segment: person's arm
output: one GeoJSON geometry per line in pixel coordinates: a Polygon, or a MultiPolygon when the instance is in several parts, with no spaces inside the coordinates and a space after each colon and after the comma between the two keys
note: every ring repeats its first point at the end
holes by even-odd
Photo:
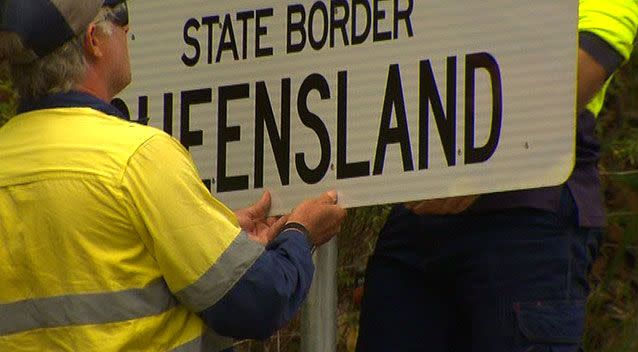
{"type": "Polygon", "coordinates": [[[597,35],[583,30],[579,35],[578,67],[577,100],[577,113],[580,114],[584,111],[589,103],[599,92],[614,72],[622,65],[625,60],[621,54],[610,44],[597,35]]]}
{"type": "Polygon", "coordinates": [[[624,63],[628,60],[633,48],[638,25],[638,3],[634,0],[581,0],[579,4],[579,18],[578,25],[579,35],[577,113],[580,114],[587,109],[596,116],[600,110],[603,103],[606,86],[614,72],[624,63]]]}
{"type": "Polygon", "coordinates": [[[278,235],[268,246],[266,250],[239,280],[227,294],[222,297],[219,301],[202,311],[200,315],[207,325],[221,335],[236,338],[266,339],[289,321],[298,310],[303,302],[311,284],[314,268],[311,258],[311,251],[312,245],[306,240],[305,235],[298,230],[290,228],[278,235]]]}
{"type": "Polygon", "coordinates": [[[270,195],[266,191],[259,202],[248,208],[238,211],[243,219],[242,226],[255,240],[270,239],[272,230],[278,233],[267,245],[267,250],[220,301],[200,313],[206,324],[222,335],[237,338],[266,339],[293,317],[300,307],[310,287],[314,268],[311,259],[311,249],[328,241],[339,229],[341,222],[345,216],[345,211],[336,205],[336,192],[327,192],[318,198],[305,201],[295,208],[291,214],[277,221],[273,218],[266,218],[270,205],[270,195]],[[281,229],[279,223],[283,224],[283,219],[289,222],[281,229]]]}
{"type": "Polygon", "coordinates": [[[606,81],[611,74],[590,54],[581,48],[578,53],[578,73],[577,96],[577,114],[581,114],[585,109],[587,105],[604,85],[606,81]]]}
{"type": "MultiPolygon", "coordinates": [[[[160,271],[169,288],[183,305],[202,317],[204,321],[219,334],[239,338],[265,338],[288,320],[299,307],[308,290],[313,272],[309,241],[302,232],[294,228],[289,229],[273,240],[267,247],[251,239],[248,233],[241,229],[234,213],[213,197],[203,185],[190,157],[177,141],[164,134],[158,134],[144,143],[131,158],[122,177],[122,187],[127,208],[143,242],[158,265],[160,271]]],[[[326,224],[331,217],[338,226],[343,219],[339,213],[342,209],[321,199],[309,201],[315,213],[309,215],[326,224]]],[[[316,228],[315,235],[334,236],[337,226],[324,230],[316,228]]]]}

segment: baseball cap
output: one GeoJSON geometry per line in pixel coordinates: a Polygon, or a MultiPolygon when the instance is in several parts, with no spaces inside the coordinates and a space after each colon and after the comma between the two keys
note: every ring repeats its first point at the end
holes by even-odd
{"type": "Polygon", "coordinates": [[[46,56],[85,30],[98,14],[102,6],[114,7],[125,0],[0,0],[0,31],[7,31],[16,33],[21,39],[24,45],[33,51],[37,57],[46,56]]]}

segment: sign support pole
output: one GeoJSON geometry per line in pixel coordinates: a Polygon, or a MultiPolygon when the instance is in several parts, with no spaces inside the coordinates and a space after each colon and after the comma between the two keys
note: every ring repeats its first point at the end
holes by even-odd
{"type": "Polygon", "coordinates": [[[312,257],[316,268],[313,282],[303,309],[301,319],[301,352],[335,352],[337,343],[337,288],[336,275],[338,251],[337,244],[337,237],[319,248],[312,257]]]}

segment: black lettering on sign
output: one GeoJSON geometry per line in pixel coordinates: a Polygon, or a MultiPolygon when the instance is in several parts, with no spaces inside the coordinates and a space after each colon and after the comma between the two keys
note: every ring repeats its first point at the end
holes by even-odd
{"type": "Polygon", "coordinates": [[[191,105],[210,103],[212,100],[212,89],[206,88],[202,89],[183,91],[181,94],[181,114],[180,118],[181,122],[180,127],[180,141],[187,150],[192,146],[203,145],[203,134],[202,130],[190,131],[190,109],[191,105]]]}
{"type": "Polygon", "coordinates": [[[202,24],[207,26],[208,29],[207,34],[207,41],[208,45],[207,50],[207,63],[212,65],[213,59],[213,41],[214,25],[219,24],[219,16],[215,15],[216,16],[207,16],[202,18],[202,24]]]}
{"type": "MultiPolygon", "coordinates": [[[[248,21],[255,18],[255,11],[241,11],[243,12],[238,12],[236,16],[237,20],[242,21],[242,34],[243,32],[242,41],[242,59],[247,59],[248,43],[248,21]]],[[[256,36],[260,35],[259,34],[259,28],[256,29],[256,36]]],[[[256,40],[256,45],[258,45],[258,40],[256,40]]]]}
{"type": "Polygon", "coordinates": [[[370,161],[364,161],[349,163],[347,161],[347,81],[347,71],[340,71],[338,74],[338,90],[337,129],[337,179],[342,179],[369,176],[370,174],[370,161]]]}
{"type": "Polygon", "coordinates": [[[323,48],[327,41],[328,37],[329,26],[328,22],[329,18],[328,11],[326,6],[322,1],[318,1],[313,4],[310,10],[308,18],[308,38],[312,48],[315,50],[319,50],[323,48]],[[315,18],[318,12],[320,13],[322,25],[320,38],[317,40],[315,37],[315,18]]]}
{"type": "Polygon", "coordinates": [[[304,152],[295,154],[296,169],[301,179],[308,184],[317,184],[326,174],[330,165],[331,146],[329,133],[321,118],[309,110],[308,105],[308,97],[311,91],[315,91],[319,92],[321,100],[325,100],[330,98],[330,91],[328,83],[324,77],[318,74],[312,74],[305,79],[300,88],[297,103],[298,113],[302,123],[314,131],[318,137],[320,144],[321,152],[320,161],[316,168],[312,169],[306,164],[304,152]]]}
{"type": "Polygon", "coordinates": [[[234,141],[240,141],[241,133],[240,126],[227,126],[228,116],[228,102],[234,100],[244,99],[249,97],[249,84],[237,84],[239,85],[223,86],[218,88],[218,125],[217,172],[217,193],[241,190],[247,190],[249,181],[248,175],[232,176],[227,176],[226,172],[227,148],[228,143],[234,141]]]}
{"type": "MultiPolygon", "coordinates": [[[[272,7],[267,9],[260,9],[256,11],[257,17],[256,17],[255,40],[255,57],[273,56],[273,47],[261,47],[261,37],[267,34],[267,26],[262,26],[261,21],[264,18],[273,16],[273,11],[272,7]]],[[[247,37],[247,31],[243,34],[247,37]]]]}
{"type": "Polygon", "coordinates": [[[456,162],[456,91],[457,62],[456,57],[448,57],[447,61],[446,100],[446,109],[447,113],[443,111],[443,107],[431,64],[429,60],[424,60],[420,62],[420,77],[419,108],[420,112],[419,121],[419,170],[428,169],[429,151],[429,107],[432,106],[435,121],[448,166],[454,166],[456,162]]]}
{"type": "Polygon", "coordinates": [[[172,135],[173,131],[173,93],[164,93],[164,106],[163,125],[163,129],[167,134],[172,135]]]}
{"type": "Polygon", "coordinates": [[[373,172],[374,175],[381,175],[383,171],[387,144],[392,144],[399,143],[401,148],[404,171],[410,171],[414,170],[411,146],[409,135],[405,104],[399,65],[395,64],[390,66],[388,76],[379,132],[373,172]],[[397,122],[397,127],[393,128],[390,127],[393,109],[395,110],[397,122]]]}
{"type": "Polygon", "coordinates": [[[364,43],[370,33],[372,25],[372,10],[368,0],[352,0],[352,30],[351,34],[352,38],[352,44],[356,45],[364,43]],[[365,24],[363,32],[357,34],[357,29],[358,12],[360,8],[363,8],[365,14],[365,18],[364,22],[365,24]]]}
{"type": "Polygon", "coordinates": [[[495,58],[488,53],[475,53],[466,56],[465,93],[465,164],[470,164],[481,163],[488,160],[494,153],[498,145],[500,137],[502,122],[503,101],[502,90],[502,81],[499,66],[495,58]],[[488,139],[485,145],[480,147],[475,147],[475,98],[476,94],[475,89],[475,74],[478,69],[483,69],[488,72],[491,80],[492,94],[492,118],[490,132],[488,139]]]}
{"type": "Polygon", "coordinates": [[[346,0],[331,0],[330,21],[330,47],[335,47],[335,32],[340,29],[344,45],[347,46],[349,45],[349,41],[346,27],[350,14],[349,8],[348,4],[346,0]],[[339,8],[343,9],[344,13],[341,18],[337,18],[337,13],[339,8]]]}
{"type": "Polygon", "coordinates": [[[399,5],[399,0],[394,0],[394,33],[393,38],[398,40],[399,30],[399,21],[401,20],[405,21],[406,28],[409,38],[414,36],[410,15],[411,16],[414,6],[414,0],[408,0],[408,7],[404,10],[400,10],[399,5]]]}
{"type": "Polygon", "coordinates": [[[235,36],[231,18],[230,19],[230,14],[226,14],[223,24],[221,38],[221,42],[218,49],[216,59],[216,63],[220,62],[223,51],[231,50],[234,60],[238,60],[239,58],[235,36]]]}
{"type": "Polygon", "coordinates": [[[212,180],[210,179],[202,179],[202,181],[204,185],[209,191],[210,193],[212,190],[212,180]]]}
{"type": "Polygon", "coordinates": [[[199,31],[200,23],[196,19],[192,18],[186,21],[183,31],[183,38],[186,44],[192,47],[195,51],[192,57],[187,56],[184,52],[181,57],[184,64],[190,67],[194,66],[198,63],[200,56],[201,52],[201,48],[198,40],[194,37],[190,36],[189,31],[192,27],[199,31]]]}
{"type": "Polygon", "coordinates": [[[303,5],[299,4],[288,5],[287,18],[287,53],[291,53],[300,52],[304,49],[306,42],[307,37],[304,25],[306,18],[306,14],[303,5]],[[298,33],[300,37],[298,43],[293,43],[293,33],[298,33]],[[293,19],[296,15],[299,19],[297,22],[293,22],[293,19]]]}
{"type": "Polygon", "coordinates": [[[254,174],[255,178],[254,183],[254,188],[262,188],[264,180],[264,124],[266,127],[274,155],[282,185],[289,185],[290,181],[290,131],[291,95],[291,82],[290,78],[282,79],[281,102],[280,132],[278,131],[272,106],[265,82],[257,82],[256,87],[255,124],[254,174]]]}
{"type": "Polygon", "coordinates": [[[386,41],[392,39],[392,33],[388,31],[382,32],[379,29],[379,24],[380,20],[386,19],[386,12],[379,8],[379,2],[387,0],[373,0],[373,9],[374,7],[373,13],[374,17],[373,26],[373,42],[382,41],[386,41]]]}
{"type": "Polygon", "coordinates": [[[149,105],[148,96],[142,96],[138,97],[138,119],[136,122],[143,125],[148,125],[149,120],[150,120],[148,111],[149,109],[149,105]]]}

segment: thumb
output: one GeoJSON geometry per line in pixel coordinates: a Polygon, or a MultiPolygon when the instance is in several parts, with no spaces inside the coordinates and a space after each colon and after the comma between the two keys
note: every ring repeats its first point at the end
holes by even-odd
{"type": "Polygon", "coordinates": [[[338,199],[338,195],[336,191],[335,190],[331,190],[324,193],[320,196],[318,200],[323,203],[330,204],[336,204],[338,199]]]}
{"type": "Polygon", "coordinates": [[[264,216],[269,212],[271,205],[271,197],[270,193],[267,189],[262,195],[260,199],[253,205],[253,209],[257,216],[264,216]]]}

